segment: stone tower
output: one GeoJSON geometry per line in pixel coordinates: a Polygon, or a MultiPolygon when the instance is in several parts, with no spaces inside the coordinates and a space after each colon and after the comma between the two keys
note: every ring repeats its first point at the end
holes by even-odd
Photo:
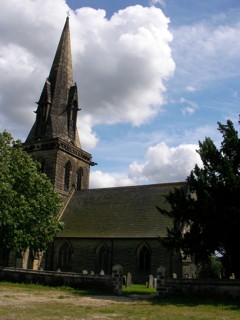
{"type": "Polygon", "coordinates": [[[81,148],[77,127],[77,114],[80,109],[78,107],[78,96],[76,83],[73,83],[72,62],[70,38],[69,17],[67,17],[49,75],[45,82],[39,101],[37,102],[36,119],[34,124],[23,146],[26,151],[31,154],[33,158],[41,163],[42,172],[45,172],[52,182],[56,191],[63,196],[67,196],[73,187],[77,189],[89,189],[89,177],[90,165],[93,164],[91,155],[81,148]]]}

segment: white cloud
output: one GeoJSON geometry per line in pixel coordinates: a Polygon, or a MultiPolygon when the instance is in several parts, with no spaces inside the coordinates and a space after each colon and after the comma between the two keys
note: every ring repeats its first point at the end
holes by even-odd
{"type": "Polygon", "coordinates": [[[196,90],[198,89],[193,86],[189,85],[185,87],[185,90],[188,92],[193,92],[198,91],[196,90]]]}
{"type": "Polygon", "coordinates": [[[184,116],[187,115],[193,115],[191,114],[195,113],[196,109],[198,109],[198,105],[193,101],[188,100],[182,97],[181,97],[179,101],[184,107],[181,109],[184,116]]]}
{"type": "Polygon", "coordinates": [[[173,38],[168,30],[169,20],[165,17],[160,9],[154,8],[144,8],[140,6],[133,6],[117,12],[108,21],[104,16],[104,11],[86,8],[78,9],[77,14],[78,20],[82,34],[81,41],[84,48],[81,53],[76,65],[80,94],[82,103],[86,105],[86,112],[92,113],[95,124],[102,123],[113,124],[123,122],[127,122],[137,126],[142,124],[155,116],[163,105],[165,88],[164,82],[174,73],[175,65],[171,57],[170,42],[173,38]]]}
{"type": "Polygon", "coordinates": [[[65,17],[67,6],[63,0],[56,0],[43,2],[38,0],[34,1],[25,1],[10,0],[0,4],[0,95],[2,98],[0,102],[1,119],[0,122],[0,130],[8,129],[16,138],[25,139],[30,130],[35,118],[33,111],[37,109],[34,101],[38,101],[45,79],[48,75],[54,53],[65,17]]]}
{"type": "Polygon", "coordinates": [[[135,183],[133,180],[127,177],[124,177],[124,175],[121,175],[117,173],[105,173],[99,170],[94,170],[91,172],[90,179],[90,188],[103,188],[110,187],[125,186],[134,185],[135,183]]]}
{"type": "MultiPolygon", "coordinates": [[[[80,108],[79,119],[80,138],[84,147],[94,146],[98,139],[92,129],[95,124],[103,124],[129,123],[138,126],[152,119],[159,111],[164,101],[165,81],[173,75],[175,65],[171,55],[170,44],[172,36],[168,29],[169,20],[165,16],[160,9],[153,7],[132,6],[115,13],[109,21],[105,15],[105,11],[88,8],[82,8],[71,14],[70,20],[74,69],[74,79],[78,84],[80,108]]],[[[22,138],[26,137],[34,121],[35,101],[38,101],[45,79],[48,75],[57,46],[68,8],[64,0],[27,1],[9,0],[0,3],[0,71],[3,76],[0,81],[0,102],[1,116],[4,122],[0,123],[0,130],[7,129],[14,129],[12,133],[22,138]]]]}
{"type": "MultiPolygon", "coordinates": [[[[101,137],[96,134],[94,126],[101,124],[129,123],[138,126],[150,121],[160,111],[165,100],[166,82],[175,73],[174,82],[180,84],[174,86],[173,90],[183,90],[189,93],[201,90],[204,86],[209,88],[210,81],[220,80],[232,76],[240,76],[240,69],[235,67],[240,64],[240,24],[235,20],[212,24],[212,21],[185,26],[169,31],[169,20],[157,7],[145,8],[138,6],[132,6],[115,13],[109,21],[106,17],[105,11],[88,8],[82,8],[71,14],[70,20],[74,69],[74,80],[78,83],[80,109],[78,123],[80,139],[84,149],[93,148],[101,137]],[[170,46],[174,48],[173,55],[177,65],[176,71],[170,46]],[[172,42],[172,32],[175,38],[172,42]]],[[[35,117],[33,112],[36,108],[34,102],[38,100],[45,80],[48,75],[65,19],[68,8],[64,0],[37,0],[31,1],[7,0],[0,3],[0,100],[0,130],[8,129],[18,138],[25,139],[32,125],[35,117]]],[[[143,163],[139,160],[132,163],[129,169],[129,177],[115,172],[92,171],[91,187],[126,185],[138,183],[163,182],[184,180],[199,158],[195,150],[198,146],[186,144],[216,133],[208,125],[194,130],[193,127],[186,127],[181,136],[175,127],[170,135],[163,131],[159,132],[152,142],[149,138],[138,138],[142,133],[137,132],[134,147],[141,143],[141,151],[147,146],[157,144],[149,148],[143,163]],[[169,144],[157,143],[164,140],[169,144]]],[[[183,98],[179,100],[184,115],[190,115],[197,111],[198,106],[194,101],[183,98]]],[[[120,146],[114,156],[123,158],[125,155],[120,146]]],[[[163,4],[163,1],[154,0],[152,4],[163,4]]],[[[131,159],[136,158],[132,151],[131,159]]],[[[149,137],[154,132],[147,132],[149,137]]],[[[125,159],[125,163],[133,161],[125,159]]]]}
{"type": "Polygon", "coordinates": [[[150,0],[150,5],[154,5],[152,6],[158,5],[165,6],[166,5],[165,0],[150,0]]]}
{"type": "Polygon", "coordinates": [[[240,70],[235,66],[240,64],[240,44],[239,40],[240,34],[240,26],[239,19],[231,19],[231,16],[224,16],[222,21],[215,21],[213,16],[212,20],[201,22],[194,24],[181,26],[175,29],[171,30],[174,36],[172,44],[173,52],[173,56],[176,63],[176,73],[175,75],[180,85],[180,90],[183,88],[196,88],[200,89],[209,86],[210,81],[218,81],[229,77],[240,76],[240,70]],[[190,82],[192,86],[188,86],[190,82]]]}
{"type": "Polygon", "coordinates": [[[148,148],[144,162],[141,163],[136,161],[129,166],[128,176],[123,173],[110,172],[104,172],[100,170],[95,170],[91,171],[90,180],[90,188],[99,188],[123,186],[156,183],[162,183],[184,181],[193,169],[196,163],[197,164],[202,167],[202,163],[200,157],[196,151],[199,147],[194,144],[182,144],[176,147],[169,147],[166,143],[162,142],[152,147],[148,148]]]}
{"type": "Polygon", "coordinates": [[[96,133],[92,130],[92,118],[90,115],[86,114],[80,118],[78,122],[78,130],[81,143],[83,140],[84,145],[84,149],[86,149],[87,150],[95,147],[99,140],[96,133]]]}
{"type": "Polygon", "coordinates": [[[187,115],[193,115],[191,114],[195,113],[195,108],[194,108],[190,106],[185,106],[187,107],[182,108],[182,112],[184,116],[187,115]]]}
{"type": "Polygon", "coordinates": [[[166,143],[162,142],[148,149],[144,163],[135,162],[130,165],[129,172],[129,177],[135,180],[139,180],[145,179],[151,182],[163,183],[168,182],[184,181],[196,164],[201,165],[201,161],[200,157],[196,151],[199,147],[197,145],[189,144],[183,144],[176,147],[169,147],[166,143]]]}

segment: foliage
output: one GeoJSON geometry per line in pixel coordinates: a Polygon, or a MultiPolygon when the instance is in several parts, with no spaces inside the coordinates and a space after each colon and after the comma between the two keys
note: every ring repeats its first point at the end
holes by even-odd
{"type": "Polygon", "coordinates": [[[215,256],[211,256],[213,257],[210,257],[210,264],[211,270],[210,268],[211,273],[211,277],[214,278],[221,278],[222,274],[223,274],[223,270],[222,265],[220,261],[220,259],[215,256]]]}
{"type": "Polygon", "coordinates": [[[59,196],[54,192],[52,184],[44,174],[40,172],[38,163],[33,160],[21,147],[21,141],[14,141],[12,137],[8,132],[4,131],[0,136],[0,232],[1,236],[0,241],[0,248],[3,248],[20,252],[28,247],[34,250],[44,250],[52,240],[54,236],[61,228],[61,223],[58,222],[57,217],[61,204],[59,196]]]}
{"type": "Polygon", "coordinates": [[[199,142],[199,148],[198,152],[202,160],[203,167],[196,165],[187,178],[188,194],[182,190],[176,190],[167,196],[167,200],[171,206],[170,212],[157,208],[164,214],[173,218],[173,228],[168,230],[168,239],[163,240],[163,244],[169,248],[181,250],[186,255],[194,255],[197,263],[205,263],[217,251],[223,255],[222,260],[225,266],[226,276],[234,272],[236,276],[240,276],[240,265],[238,257],[240,238],[240,204],[239,200],[240,188],[240,140],[232,122],[229,119],[225,125],[218,123],[218,128],[223,138],[219,150],[208,136],[203,142],[199,142]]]}

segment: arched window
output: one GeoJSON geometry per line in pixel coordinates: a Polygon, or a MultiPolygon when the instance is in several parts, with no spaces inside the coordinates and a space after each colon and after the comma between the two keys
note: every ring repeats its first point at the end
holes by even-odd
{"type": "Polygon", "coordinates": [[[97,269],[98,271],[103,270],[106,274],[109,273],[110,265],[109,267],[110,259],[110,255],[108,246],[104,243],[102,243],[97,247],[96,251],[97,263],[97,269]]]}
{"type": "Polygon", "coordinates": [[[82,188],[82,180],[83,174],[83,170],[81,167],[77,170],[76,179],[76,190],[81,190],[82,188]]]}
{"type": "Polygon", "coordinates": [[[70,161],[69,161],[65,164],[64,169],[64,189],[65,191],[69,191],[70,185],[71,172],[72,168],[70,161]]]}
{"type": "Polygon", "coordinates": [[[151,251],[148,245],[147,244],[144,244],[140,245],[137,251],[137,256],[138,270],[144,271],[148,271],[150,270],[151,260],[151,251]]]}
{"type": "Polygon", "coordinates": [[[61,246],[59,250],[58,257],[58,268],[62,271],[70,271],[71,269],[71,262],[72,252],[72,248],[69,242],[64,242],[61,246]]]}

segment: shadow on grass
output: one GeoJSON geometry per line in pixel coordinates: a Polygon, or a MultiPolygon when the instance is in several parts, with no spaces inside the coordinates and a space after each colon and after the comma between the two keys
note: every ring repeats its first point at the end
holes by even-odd
{"type": "Polygon", "coordinates": [[[220,306],[230,310],[240,310],[240,299],[238,298],[234,299],[226,296],[225,297],[219,296],[205,296],[207,297],[199,296],[184,296],[181,294],[168,297],[161,297],[157,296],[155,289],[151,288],[147,288],[143,285],[133,285],[127,288],[123,286],[123,291],[122,295],[114,295],[111,290],[104,290],[92,288],[82,288],[82,289],[65,286],[57,287],[51,287],[38,284],[15,283],[5,282],[0,282],[0,285],[11,287],[18,287],[19,289],[23,288],[29,291],[43,291],[48,290],[55,291],[53,290],[59,291],[67,293],[81,297],[87,297],[95,299],[101,299],[122,302],[137,301],[141,304],[141,301],[146,301],[150,304],[155,305],[160,305],[164,306],[169,305],[174,305],[180,307],[188,306],[189,307],[194,307],[202,305],[205,306],[220,306]]]}
{"type": "Polygon", "coordinates": [[[188,296],[181,293],[173,295],[166,297],[159,297],[156,292],[156,289],[152,288],[148,288],[143,285],[134,285],[123,289],[123,295],[126,296],[131,297],[135,296],[141,299],[147,300],[153,304],[162,305],[167,305],[171,304],[181,306],[188,306],[193,307],[201,305],[210,306],[216,306],[223,305],[229,308],[236,310],[240,310],[240,298],[234,298],[227,296],[208,296],[210,295],[202,296],[188,296]]]}
{"type": "Polygon", "coordinates": [[[228,309],[235,310],[240,310],[240,302],[239,298],[221,297],[213,297],[205,296],[207,297],[199,296],[184,296],[172,295],[174,296],[166,297],[162,297],[156,296],[151,299],[151,303],[153,304],[160,305],[170,305],[170,304],[178,306],[182,306],[195,307],[200,305],[207,306],[224,306],[228,309]]]}
{"type": "Polygon", "coordinates": [[[240,310],[240,300],[227,297],[193,296],[184,296],[181,294],[168,297],[159,297],[156,292],[156,289],[152,288],[147,288],[143,285],[133,285],[130,287],[123,287],[123,291],[122,295],[115,295],[110,291],[103,290],[105,291],[90,289],[80,290],[67,287],[62,287],[59,289],[69,291],[76,295],[83,296],[93,297],[95,299],[101,299],[121,302],[138,301],[139,303],[147,301],[149,304],[166,306],[167,305],[174,305],[179,307],[183,307],[188,306],[188,307],[207,306],[224,306],[230,310],[240,310]]]}

